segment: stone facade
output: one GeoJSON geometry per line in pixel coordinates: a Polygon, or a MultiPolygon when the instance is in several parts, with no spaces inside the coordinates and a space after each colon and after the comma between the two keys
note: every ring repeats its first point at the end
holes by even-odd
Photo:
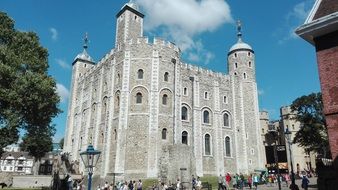
{"type": "Polygon", "coordinates": [[[291,111],[290,106],[284,106],[280,108],[280,120],[273,121],[269,121],[269,117],[268,112],[264,111],[260,112],[260,118],[262,130],[262,138],[264,146],[271,146],[275,144],[276,140],[269,134],[271,131],[277,133],[277,143],[280,145],[286,145],[287,149],[286,154],[287,152],[288,165],[291,172],[291,159],[293,163],[293,169],[295,173],[299,173],[306,170],[314,169],[316,168],[315,163],[315,154],[311,152],[305,152],[304,148],[300,147],[298,144],[292,143],[291,146],[292,156],[290,156],[289,145],[286,138],[284,133],[287,128],[291,135],[291,139],[293,140],[297,132],[300,128],[302,124],[294,119],[295,113],[291,111]]]}
{"type": "MultiPolygon", "coordinates": [[[[240,173],[248,173],[263,167],[261,139],[255,69],[255,55],[251,47],[243,42],[240,34],[238,42],[228,52],[228,68],[229,74],[218,73],[185,63],[181,60],[179,48],[171,43],[155,37],[152,42],[147,38],[143,36],[143,15],[134,3],[127,3],[117,15],[116,40],[115,48],[97,63],[93,62],[86,50],[75,58],[73,65],[71,96],[69,106],[64,151],[71,152],[71,160],[80,160],[79,152],[84,150],[89,143],[93,144],[95,148],[103,152],[94,173],[104,178],[112,173],[121,175],[125,178],[163,178],[171,180],[192,174],[199,176],[224,174],[225,172],[240,173]]],[[[82,171],[84,166],[80,165],[82,171]]]]}

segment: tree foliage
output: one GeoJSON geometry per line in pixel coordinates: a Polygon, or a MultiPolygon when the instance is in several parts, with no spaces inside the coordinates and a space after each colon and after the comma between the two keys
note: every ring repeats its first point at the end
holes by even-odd
{"type": "Polygon", "coordinates": [[[293,140],[294,143],[297,143],[307,151],[313,151],[327,158],[330,155],[329,146],[325,117],[323,113],[323,105],[321,93],[312,93],[312,94],[298,98],[294,100],[291,106],[291,110],[296,113],[295,119],[301,123],[300,130],[296,134],[293,140]]]}
{"type": "MultiPolygon", "coordinates": [[[[60,99],[56,92],[56,84],[54,79],[47,74],[48,64],[48,51],[40,45],[38,36],[32,32],[23,32],[19,31],[14,28],[14,21],[8,17],[6,13],[0,12],[0,103],[0,151],[4,147],[18,141],[20,130],[26,131],[26,140],[32,138],[38,140],[38,136],[42,137],[49,136],[50,140],[54,130],[54,127],[50,125],[52,119],[59,113],[58,104],[60,99]]],[[[38,158],[41,154],[29,148],[30,153],[38,158]]],[[[42,142],[42,141],[33,142],[36,144],[42,142]]]]}

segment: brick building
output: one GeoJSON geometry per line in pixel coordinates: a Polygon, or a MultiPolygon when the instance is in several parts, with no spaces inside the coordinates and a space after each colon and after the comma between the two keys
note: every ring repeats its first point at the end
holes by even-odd
{"type": "Polygon", "coordinates": [[[316,50],[318,67],[324,106],[324,112],[326,119],[328,130],[330,146],[333,158],[337,163],[338,155],[338,0],[317,0],[316,1],[309,15],[304,24],[297,29],[296,33],[301,37],[310,43],[315,46],[316,50]]]}

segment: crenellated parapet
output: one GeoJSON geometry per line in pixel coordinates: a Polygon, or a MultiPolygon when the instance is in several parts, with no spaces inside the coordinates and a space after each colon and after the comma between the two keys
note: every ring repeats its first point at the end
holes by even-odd
{"type": "Polygon", "coordinates": [[[195,75],[200,75],[207,76],[215,78],[220,78],[226,80],[230,79],[229,78],[229,75],[224,74],[224,73],[212,71],[213,70],[208,69],[198,66],[190,64],[185,63],[181,63],[181,68],[184,69],[190,70],[195,72],[197,74],[195,75]]]}
{"type": "Polygon", "coordinates": [[[128,39],[127,42],[127,47],[130,46],[136,45],[141,46],[152,46],[172,49],[178,52],[180,52],[180,51],[179,47],[175,45],[175,43],[168,41],[165,40],[161,38],[157,37],[155,37],[151,40],[147,37],[139,37],[136,39],[128,39]]]}

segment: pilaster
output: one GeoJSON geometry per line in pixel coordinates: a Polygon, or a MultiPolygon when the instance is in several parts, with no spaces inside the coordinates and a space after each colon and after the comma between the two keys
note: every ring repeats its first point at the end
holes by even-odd
{"type": "MultiPolygon", "coordinates": [[[[158,131],[158,115],[159,111],[158,107],[159,103],[159,87],[158,89],[159,83],[158,85],[159,76],[158,78],[159,72],[159,58],[157,57],[153,57],[152,62],[151,81],[151,85],[149,105],[150,109],[149,126],[149,132],[148,153],[148,166],[147,177],[157,177],[158,166],[157,165],[157,156],[158,158],[157,151],[158,139],[157,135],[158,131]]],[[[154,51],[158,51],[153,49],[153,55],[156,54],[154,51]]]]}
{"type": "Polygon", "coordinates": [[[126,131],[128,127],[128,123],[129,101],[129,87],[130,65],[130,51],[125,51],[125,57],[123,63],[123,76],[121,94],[120,113],[119,120],[120,118],[118,129],[118,137],[116,153],[115,168],[115,172],[118,173],[124,173],[125,167],[125,162],[126,140],[126,131]]]}

